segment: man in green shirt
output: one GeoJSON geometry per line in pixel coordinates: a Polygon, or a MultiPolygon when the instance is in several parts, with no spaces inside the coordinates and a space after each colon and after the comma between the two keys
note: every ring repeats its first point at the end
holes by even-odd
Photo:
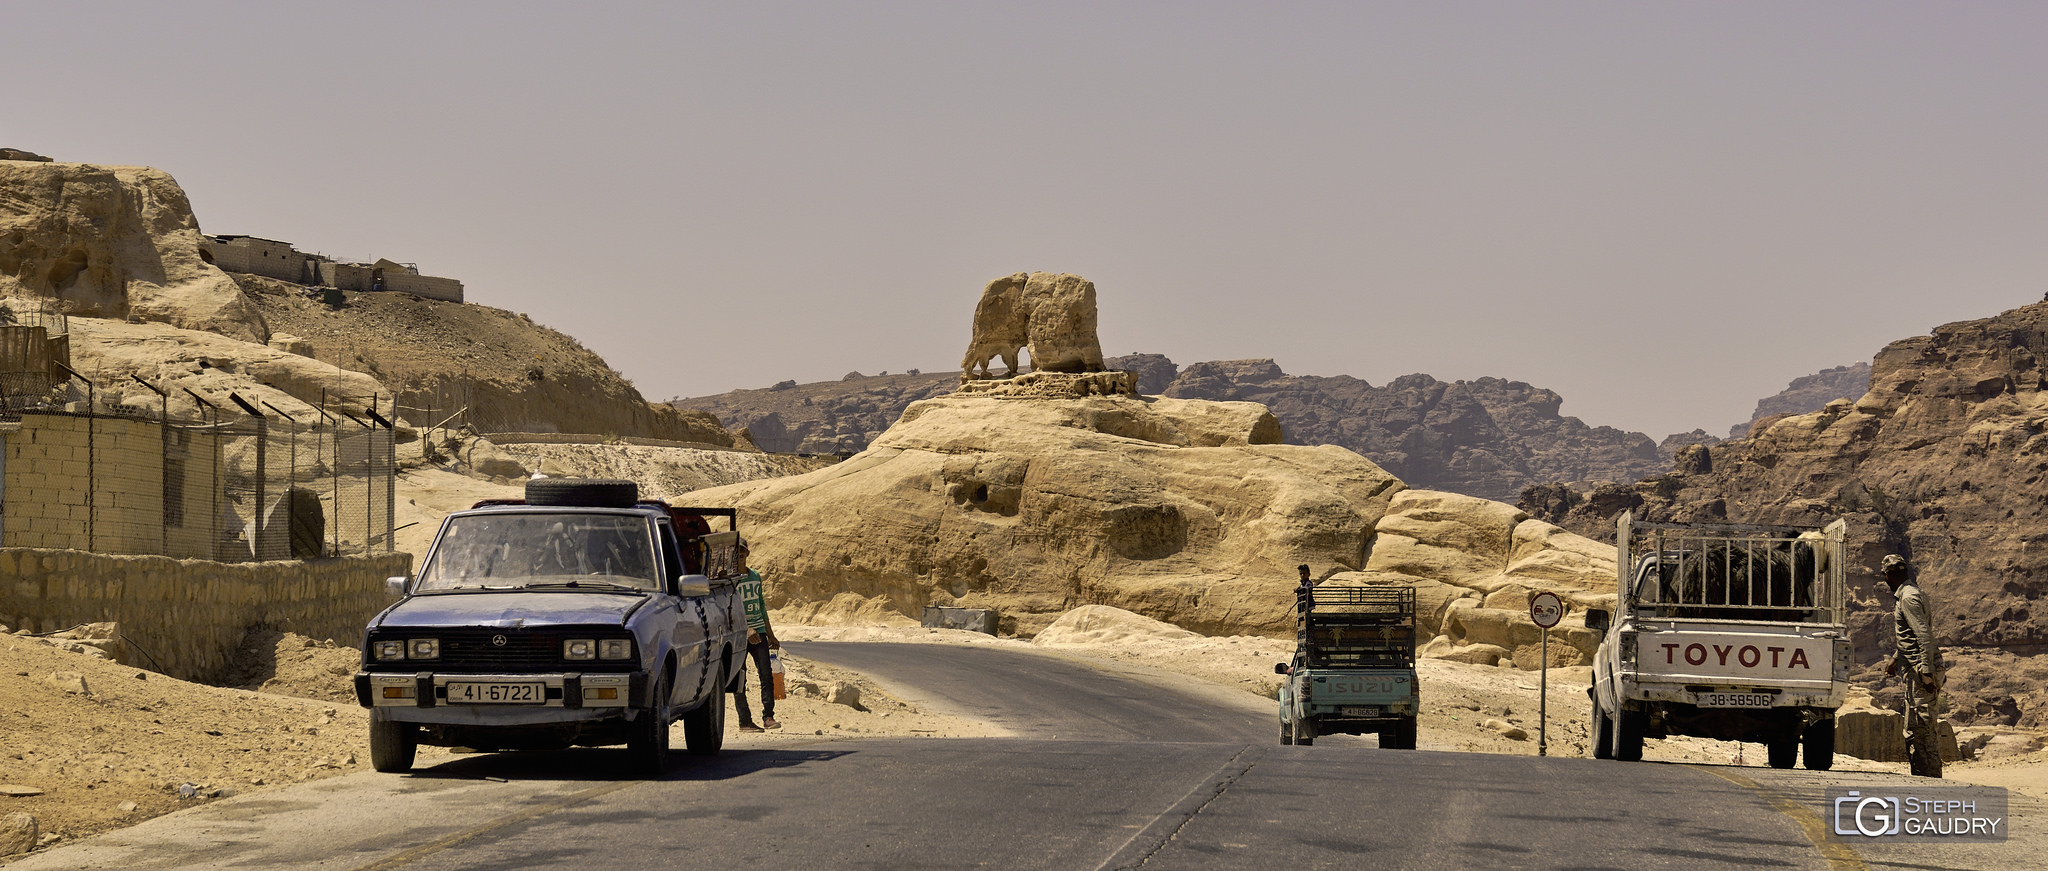
{"type": "Polygon", "coordinates": [[[763,580],[760,574],[747,565],[749,547],[742,541],[735,546],[735,565],[746,574],[738,587],[749,630],[747,651],[755,666],[760,680],[763,717],[760,725],[754,723],[744,687],[735,695],[735,706],[740,720],[739,731],[744,732],[760,732],[765,729],[779,729],[781,724],[773,717],[775,698],[770,658],[770,650],[779,650],[780,644],[773,632],[768,617],[763,580]]]}

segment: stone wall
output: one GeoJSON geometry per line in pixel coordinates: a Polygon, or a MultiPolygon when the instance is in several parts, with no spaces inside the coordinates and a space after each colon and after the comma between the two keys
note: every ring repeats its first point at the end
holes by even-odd
{"type": "Polygon", "coordinates": [[[270,627],[350,646],[359,644],[365,623],[390,602],[383,579],[409,573],[412,555],[399,553],[312,560],[230,564],[149,556],[111,556],[71,550],[0,548],[0,622],[19,632],[55,632],[84,623],[116,622],[129,645],[129,663],[185,680],[208,681],[224,676],[240,639],[252,627],[270,627]]]}
{"type": "Polygon", "coordinates": [[[288,243],[248,236],[217,236],[202,241],[201,248],[214,265],[225,271],[252,274],[304,284],[309,276],[308,263],[314,261],[314,257],[297,251],[288,243]]]}
{"type": "MultiPolygon", "coordinates": [[[[382,268],[382,290],[404,292],[419,296],[461,303],[464,299],[461,282],[453,279],[422,275],[396,268],[382,268]]],[[[329,261],[319,261],[314,264],[319,284],[357,292],[369,292],[375,289],[378,267],[329,261]]]]}
{"type": "Polygon", "coordinates": [[[153,553],[189,557],[214,556],[214,512],[221,499],[215,434],[130,418],[25,413],[18,430],[0,433],[0,547],[77,548],[105,553],[153,553]]]}

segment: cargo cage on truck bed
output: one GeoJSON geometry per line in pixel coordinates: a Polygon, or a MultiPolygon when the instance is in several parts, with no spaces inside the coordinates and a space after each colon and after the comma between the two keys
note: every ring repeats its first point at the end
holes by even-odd
{"type": "Polygon", "coordinates": [[[1297,640],[1306,654],[1309,668],[1407,668],[1413,665],[1416,638],[1415,627],[1416,598],[1413,587],[1304,586],[1298,592],[1297,640]]]}
{"type": "Polygon", "coordinates": [[[1832,624],[1844,621],[1843,567],[1828,556],[1840,550],[1846,524],[1838,520],[1824,528],[1729,524],[1703,525],[1652,523],[1623,518],[1619,525],[1621,550],[1617,570],[1636,574],[1633,585],[1624,573],[1622,588],[1629,601],[1650,617],[1825,623],[1832,624]]]}

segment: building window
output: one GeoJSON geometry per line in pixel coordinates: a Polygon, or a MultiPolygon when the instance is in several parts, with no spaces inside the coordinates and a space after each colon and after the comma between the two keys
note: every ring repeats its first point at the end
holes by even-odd
{"type": "Polygon", "coordinates": [[[167,457],[164,461],[163,470],[163,519],[166,528],[181,528],[184,524],[184,502],[185,460],[167,457]]]}

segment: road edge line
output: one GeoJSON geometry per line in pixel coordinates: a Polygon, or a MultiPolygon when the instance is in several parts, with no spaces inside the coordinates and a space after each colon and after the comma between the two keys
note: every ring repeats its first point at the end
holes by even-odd
{"type": "Polygon", "coordinates": [[[1686,767],[1713,775],[1757,794],[1766,799],[1774,809],[1794,822],[1810,842],[1814,844],[1830,867],[1836,871],[1869,871],[1869,867],[1849,846],[1827,839],[1825,822],[1813,810],[1776,792],[1744,776],[1726,772],[1710,767],[1686,764],[1686,767]]]}

